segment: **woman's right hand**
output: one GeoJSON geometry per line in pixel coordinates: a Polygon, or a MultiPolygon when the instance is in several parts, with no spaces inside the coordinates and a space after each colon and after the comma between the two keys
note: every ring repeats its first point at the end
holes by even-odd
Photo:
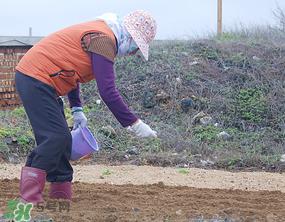
{"type": "Polygon", "coordinates": [[[128,130],[135,133],[136,135],[137,136],[141,138],[150,137],[157,137],[157,132],[151,129],[149,125],[146,124],[141,120],[140,119],[137,121],[132,125],[128,127],[128,130]]]}

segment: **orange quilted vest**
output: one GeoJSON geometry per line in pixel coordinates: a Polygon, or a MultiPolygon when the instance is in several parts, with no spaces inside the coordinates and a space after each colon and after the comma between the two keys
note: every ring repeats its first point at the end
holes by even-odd
{"type": "Polygon", "coordinates": [[[56,32],[44,38],[36,44],[25,54],[16,67],[16,70],[41,81],[51,86],[56,89],[58,95],[65,95],[77,86],[77,82],[84,83],[94,79],[94,76],[92,70],[91,60],[88,54],[82,48],[81,43],[81,39],[86,33],[93,32],[101,32],[109,36],[112,40],[115,48],[116,42],[115,37],[111,29],[107,26],[105,22],[101,20],[97,20],[71,26],[56,32]]]}

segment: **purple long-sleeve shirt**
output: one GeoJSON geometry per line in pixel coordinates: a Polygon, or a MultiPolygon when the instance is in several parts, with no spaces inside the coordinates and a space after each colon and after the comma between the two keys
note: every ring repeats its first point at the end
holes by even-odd
{"type": "MultiPolygon", "coordinates": [[[[114,66],[113,62],[104,57],[100,55],[95,53],[91,53],[92,68],[94,73],[100,95],[102,99],[116,118],[121,124],[124,128],[131,125],[139,119],[131,112],[126,104],[121,97],[119,92],[116,87],[115,82],[115,77],[114,66]]],[[[70,92],[68,95],[69,102],[71,107],[77,106],[81,106],[79,84],[78,87],[70,92]]]]}

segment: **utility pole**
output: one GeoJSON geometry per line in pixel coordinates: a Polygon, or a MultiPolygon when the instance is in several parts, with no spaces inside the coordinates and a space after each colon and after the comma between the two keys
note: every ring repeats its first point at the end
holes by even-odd
{"type": "Polygon", "coordinates": [[[32,34],[32,27],[29,27],[29,35],[31,38],[32,34]]]}
{"type": "Polygon", "coordinates": [[[222,34],[222,0],[218,0],[218,5],[217,9],[218,7],[217,14],[218,14],[217,19],[217,34],[220,35],[222,34]]]}

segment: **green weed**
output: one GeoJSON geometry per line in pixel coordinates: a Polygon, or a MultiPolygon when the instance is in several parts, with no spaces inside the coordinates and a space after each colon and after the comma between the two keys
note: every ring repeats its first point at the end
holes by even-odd
{"type": "Polygon", "coordinates": [[[178,173],[186,175],[189,174],[189,170],[184,168],[178,168],[177,171],[178,173]]]}
{"type": "Polygon", "coordinates": [[[260,124],[263,120],[266,115],[267,110],[266,99],[261,90],[252,88],[248,88],[250,89],[241,89],[238,94],[236,98],[236,112],[241,118],[242,119],[252,123],[260,124]]]}
{"type": "Polygon", "coordinates": [[[193,135],[195,140],[199,142],[212,142],[216,140],[217,138],[217,134],[221,132],[221,129],[218,128],[214,126],[210,125],[208,126],[196,126],[193,130],[193,135]]]}
{"type": "Polygon", "coordinates": [[[112,171],[108,169],[104,169],[102,172],[102,176],[107,176],[112,174],[112,171]]]}

